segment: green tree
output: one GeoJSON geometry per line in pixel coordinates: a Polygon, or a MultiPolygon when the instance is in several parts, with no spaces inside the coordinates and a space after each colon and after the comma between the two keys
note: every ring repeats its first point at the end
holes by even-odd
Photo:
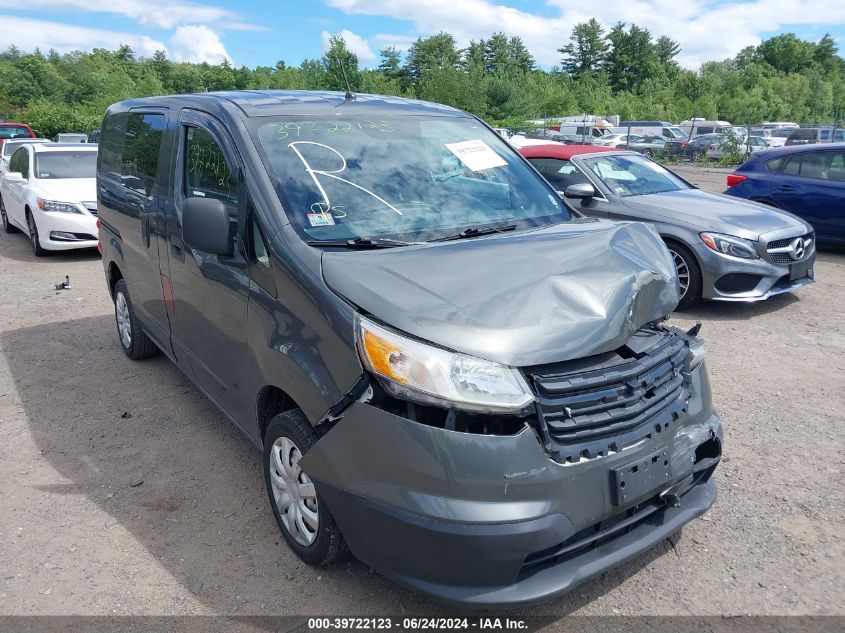
{"type": "Polygon", "coordinates": [[[664,35],[659,37],[655,43],[655,52],[659,63],[664,64],[674,63],[676,56],[680,53],[681,49],[679,43],[664,35]]]}
{"type": "Polygon", "coordinates": [[[492,34],[485,42],[484,59],[485,57],[485,71],[494,74],[501,74],[507,72],[510,68],[509,45],[507,36],[502,32],[492,34]]]}
{"type": "Polygon", "coordinates": [[[535,69],[536,61],[531,54],[522,39],[517,36],[513,36],[508,42],[508,57],[511,68],[524,72],[529,72],[535,69]]]}
{"type": "Polygon", "coordinates": [[[461,57],[453,36],[445,32],[441,32],[433,36],[425,38],[418,38],[409,49],[406,58],[406,68],[408,76],[415,80],[426,75],[431,75],[435,70],[457,69],[461,61],[461,57]]]}
{"type": "Polygon", "coordinates": [[[329,47],[321,59],[324,71],[324,87],[330,90],[345,91],[349,88],[354,92],[359,91],[361,78],[358,66],[358,57],[349,50],[342,36],[336,35],[330,37],[329,47]]]}
{"type": "Polygon", "coordinates": [[[591,18],[588,22],[576,24],[571,34],[570,43],[557,50],[563,55],[561,62],[563,70],[573,76],[579,76],[585,73],[600,71],[604,66],[608,52],[608,44],[604,29],[595,18],[591,18]]]}
{"type": "Polygon", "coordinates": [[[611,30],[608,35],[611,45],[611,49],[608,55],[606,67],[612,89],[619,91],[629,90],[634,92],[644,80],[655,75],[658,61],[657,53],[648,30],[632,24],[626,32],[625,23],[617,23],[611,30]]]}

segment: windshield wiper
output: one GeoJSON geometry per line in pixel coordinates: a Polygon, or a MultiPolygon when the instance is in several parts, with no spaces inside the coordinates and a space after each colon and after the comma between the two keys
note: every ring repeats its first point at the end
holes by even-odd
{"type": "Polygon", "coordinates": [[[459,233],[431,240],[433,242],[451,241],[470,238],[497,233],[510,231],[518,229],[516,224],[508,224],[510,225],[469,227],[459,233]]]}
{"type": "Polygon", "coordinates": [[[346,240],[310,240],[306,242],[309,246],[354,248],[365,249],[388,248],[418,244],[415,242],[409,242],[387,238],[378,238],[356,237],[357,238],[346,240]]]}

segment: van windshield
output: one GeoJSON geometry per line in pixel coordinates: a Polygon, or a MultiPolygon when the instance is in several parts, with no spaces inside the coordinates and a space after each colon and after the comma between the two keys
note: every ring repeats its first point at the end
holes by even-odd
{"type": "Polygon", "coordinates": [[[330,120],[315,118],[286,118],[258,119],[253,130],[266,166],[290,220],[312,240],[348,240],[358,238],[386,238],[405,241],[426,241],[451,235],[464,229],[513,225],[517,229],[534,228],[568,221],[571,215],[554,193],[501,138],[473,119],[463,117],[405,116],[370,119],[340,116],[330,120]]]}

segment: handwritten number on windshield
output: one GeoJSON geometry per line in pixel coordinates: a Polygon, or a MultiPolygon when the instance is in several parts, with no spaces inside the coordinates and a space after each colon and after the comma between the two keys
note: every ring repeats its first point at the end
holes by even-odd
{"type": "Polygon", "coordinates": [[[354,187],[382,203],[399,215],[404,215],[401,211],[376,194],[353,182],[337,175],[345,171],[347,167],[345,158],[335,149],[327,145],[311,141],[294,141],[287,146],[295,152],[323,198],[323,202],[330,207],[332,206],[330,199],[320,180],[320,176],[337,180],[354,187]],[[302,153],[299,146],[307,146],[305,145],[323,148],[335,154],[340,161],[340,167],[332,170],[314,168],[302,153]]]}

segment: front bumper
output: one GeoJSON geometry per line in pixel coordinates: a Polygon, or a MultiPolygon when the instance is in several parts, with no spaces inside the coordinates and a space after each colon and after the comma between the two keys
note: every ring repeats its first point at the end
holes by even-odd
{"type": "Polygon", "coordinates": [[[55,212],[45,212],[40,210],[35,212],[34,218],[36,222],[41,246],[47,250],[67,250],[85,248],[96,248],[98,243],[96,221],[96,217],[87,213],[74,214],[55,212]]]}
{"type": "Polygon", "coordinates": [[[702,299],[732,302],[756,302],[765,300],[776,295],[794,291],[815,282],[814,275],[815,249],[807,258],[797,264],[806,268],[806,275],[796,279],[790,279],[790,264],[775,264],[762,257],[758,259],[748,260],[721,255],[716,253],[701,243],[694,248],[701,267],[702,277],[702,299]],[[729,276],[745,276],[752,281],[746,287],[732,288],[722,285],[729,276]]]}
{"type": "Polygon", "coordinates": [[[354,403],[339,422],[310,449],[300,462],[335,518],[352,552],[362,561],[399,582],[443,600],[477,607],[517,605],[548,599],[647,550],[702,513],[713,503],[716,493],[711,477],[721,454],[722,431],[719,419],[712,411],[704,366],[694,373],[688,410],[664,432],[614,454],[574,464],[559,464],[546,453],[533,430],[527,427],[513,436],[480,435],[445,430],[414,422],[361,402],[354,403]],[[611,473],[657,451],[669,456],[669,476],[663,485],[620,503],[614,495],[611,473]],[[668,489],[676,495],[677,508],[660,495],[668,489]]]}

